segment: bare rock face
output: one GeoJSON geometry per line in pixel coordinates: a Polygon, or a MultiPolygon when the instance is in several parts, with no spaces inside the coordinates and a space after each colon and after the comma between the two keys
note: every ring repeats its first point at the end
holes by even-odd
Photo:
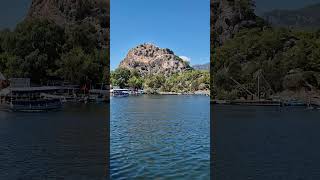
{"type": "Polygon", "coordinates": [[[211,3],[211,25],[212,33],[211,31],[212,43],[215,46],[221,46],[227,40],[233,37],[241,28],[246,27],[253,27],[257,25],[255,19],[257,18],[254,13],[252,8],[250,9],[251,2],[254,2],[251,0],[247,0],[246,8],[240,1],[242,0],[212,0],[211,3]]]}
{"type": "Polygon", "coordinates": [[[129,70],[135,69],[143,76],[151,74],[162,74],[166,76],[175,73],[184,71],[190,68],[189,64],[185,61],[180,58],[181,57],[176,56],[172,50],[165,48],[166,49],[160,48],[152,44],[145,43],[138,46],[130,50],[124,60],[120,63],[119,67],[124,68],[131,69],[129,70]]]}
{"type": "Polygon", "coordinates": [[[97,37],[100,47],[105,48],[108,44],[109,40],[107,39],[109,36],[109,0],[33,0],[30,8],[28,14],[27,18],[46,18],[53,21],[57,24],[63,26],[74,24],[89,23],[96,27],[97,33],[97,37]]]}

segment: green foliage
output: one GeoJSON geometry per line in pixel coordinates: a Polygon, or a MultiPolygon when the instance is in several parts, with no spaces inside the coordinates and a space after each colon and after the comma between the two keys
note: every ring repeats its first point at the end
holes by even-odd
{"type": "Polygon", "coordinates": [[[238,82],[244,87],[253,93],[257,93],[257,77],[261,78],[260,90],[265,91],[280,92],[284,90],[293,88],[298,89],[303,87],[307,84],[319,89],[320,82],[318,78],[320,73],[320,39],[317,33],[298,31],[294,31],[282,28],[274,29],[269,28],[262,31],[260,28],[254,28],[252,29],[245,29],[239,32],[234,38],[229,40],[222,46],[214,49],[212,56],[214,58],[211,67],[214,80],[212,84],[215,88],[215,95],[219,97],[226,97],[228,93],[232,98],[236,92],[238,97],[246,95],[242,88],[231,79],[233,79],[238,82]],[[234,91],[236,88],[237,92],[234,91]]]}
{"type": "Polygon", "coordinates": [[[98,43],[96,35],[96,31],[94,27],[92,25],[88,24],[78,24],[80,25],[76,25],[68,26],[66,29],[66,36],[67,41],[65,45],[64,44],[64,48],[69,49],[71,49],[78,46],[82,47],[83,49],[86,53],[90,53],[90,52],[98,47],[98,43]]]}
{"type": "Polygon", "coordinates": [[[156,74],[158,75],[151,75],[146,77],[144,87],[147,89],[151,89],[156,90],[154,91],[160,90],[161,87],[165,84],[166,80],[165,76],[161,74],[156,74]]]}
{"type": "Polygon", "coordinates": [[[99,77],[99,62],[94,60],[96,58],[84,53],[84,51],[80,48],[74,48],[69,52],[65,54],[62,55],[61,61],[58,62],[59,67],[60,67],[57,72],[58,74],[68,81],[77,84],[82,84],[87,82],[88,81],[92,81],[97,82],[99,77]]]}
{"type": "Polygon", "coordinates": [[[111,82],[113,86],[119,86],[121,88],[127,87],[128,85],[128,81],[130,78],[131,74],[130,70],[129,70],[125,68],[119,68],[115,70],[116,71],[111,72],[111,82]]]}
{"type": "Polygon", "coordinates": [[[95,28],[93,26],[86,24],[71,25],[65,28],[63,28],[48,20],[42,19],[28,19],[17,25],[14,31],[6,30],[0,31],[0,70],[7,77],[29,77],[33,83],[45,83],[51,79],[59,79],[82,84],[88,81],[94,84],[102,81],[106,81],[109,73],[109,68],[107,60],[109,56],[109,52],[98,48],[95,28]]]}
{"type": "Polygon", "coordinates": [[[128,86],[135,89],[141,89],[143,85],[143,79],[141,77],[133,76],[134,77],[130,77],[128,80],[128,86]]]}
{"type": "Polygon", "coordinates": [[[112,72],[111,73],[111,81],[112,85],[117,86],[123,88],[127,87],[137,89],[143,88],[148,93],[156,93],[161,91],[164,92],[193,92],[199,90],[208,90],[210,86],[210,76],[208,71],[191,70],[179,73],[173,74],[171,76],[167,77],[161,74],[157,74],[145,76],[141,76],[137,70],[130,70],[122,68],[119,68],[112,72]]]}
{"type": "Polygon", "coordinates": [[[193,71],[187,71],[180,73],[175,74],[166,79],[164,86],[162,87],[163,91],[172,92],[193,92],[199,90],[205,90],[209,89],[210,79],[210,77],[209,72],[196,70],[191,70],[193,71]]]}

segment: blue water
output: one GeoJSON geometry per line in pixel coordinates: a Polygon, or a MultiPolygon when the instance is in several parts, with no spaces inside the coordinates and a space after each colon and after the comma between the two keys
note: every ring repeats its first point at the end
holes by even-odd
{"type": "Polygon", "coordinates": [[[307,180],[320,179],[320,158],[319,154],[320,150],[320,111],[307,110],[303,108],[256,107],[234,106],[220,106],[212,105],[211,109],[213,124],[214,135],[213,139],[214,143],[213,147],[215,154],[213,161],[214,165],[213,173],[216,180],[246,180],[250,179],[255,180],[307,180]]]}
{"type": "Polygon", "coordinates": [[[0,179],[9,180],[28,179],[106,179],[107,171],[107,145],[108,133],[107,129],[109,113],[109,104],[94,105],[74,104],[76,105],[66,105],[62,111],[41,113],[27,113],[5,112],[0,112],[0,179]]]}
{"type": "Polygon", "coordinates": [[[110,132],[111,140],[110,167],[111,179],[205,179],[209,179],[210,171],[210,106],[208,97],[200,96],[151,96],[145,95],[137,97],[117,98],[111,98],[111,119],[110,132]]]}

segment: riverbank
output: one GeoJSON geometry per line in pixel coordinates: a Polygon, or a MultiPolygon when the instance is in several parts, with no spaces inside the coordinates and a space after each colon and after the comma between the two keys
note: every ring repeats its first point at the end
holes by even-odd
{"type": "Polygon", "coordinates": [[[148,93],[145,94],[150,94],[165,95],[199,95],[210,96],[210,91],[197,91],[193,92],[162,92],[148,93]]]}
{"type": "Polygon", "coordinates": [[[318,90],[308,91],[302,90],[298,90],[300,91],[285,91],[278,93],[277,93],[268,99],[244,99],[242,98],[230,100],[222,99],[210,99],[210,103],[213,104],[220,104],[237,105],[241,105],[262,106],[299,106],[310,107],[319,108],[320,106],[320,93],[318,90]]]}

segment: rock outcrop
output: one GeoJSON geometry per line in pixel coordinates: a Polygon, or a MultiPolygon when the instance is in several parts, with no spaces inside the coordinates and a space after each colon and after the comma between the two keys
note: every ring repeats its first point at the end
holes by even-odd
{"type": "Polygon", "coordinates": [[[97,37],[100,47],[104,48],[108,47],[109,41],[108,36],[109,38],[109,0],[33,0],[27,16],[27,18],[46,18],[52,20],[57,24],[63,26],[75,24],[88,23],[92,24],[96,29],[97,33],[97,37]]]}
{"type": "Polygon", "coordinates": [[[189,63],[183,60],[175,54],[172,50],[165,48],[160,48],[152,44],[146,43],[138,46],[130,50],[125,58],[121,62],[119,66],[120,68],[135,69],[143,76],[151,74],[162,74],[166,76],[175,73],[184,71],[190,69],[189,63]]]}
{"type": "Polygon", "coordinates": [[[241,28],[248,27],[255,27],[260,25],[256,22],[258,17],[254,14],[253,5],[253,0],[244,0],[240,3],[241,0],[212,0],[211,3],[211,40],[211,44],[215,46],[220,46],[227,40],[233,37],[241,28]]]}

